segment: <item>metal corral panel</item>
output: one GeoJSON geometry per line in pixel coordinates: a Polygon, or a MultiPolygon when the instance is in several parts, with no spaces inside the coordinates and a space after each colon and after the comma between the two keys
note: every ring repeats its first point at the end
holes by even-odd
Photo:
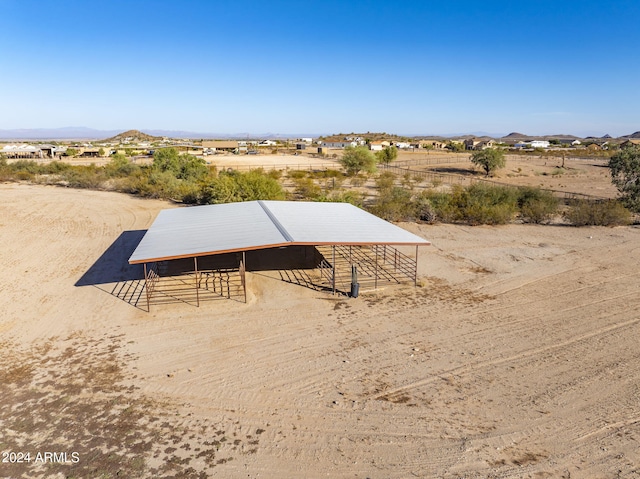
{"type": "Polygon", "coordinates": [[[129,263],[140,263],[237,251],[241,251],[299,244],[359,244],[430,245],[428,241],[347,203],[298,202],[278,201],[252,201],[246,202],[172,209],[161,211],[130,258],[129,263]]]}
{"type": "Polygon", "coordinates": [[[428,241],[348,203],[306,202],[262,201],[295,243],[300,244],[360,244],[429,245],[428,241]]]}

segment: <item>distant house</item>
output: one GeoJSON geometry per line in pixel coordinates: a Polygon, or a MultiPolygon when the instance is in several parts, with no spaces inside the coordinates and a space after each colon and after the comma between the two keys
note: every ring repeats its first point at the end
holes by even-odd
{"type": "Polygon", "coordinates": [[[358,146],[358,142],[354,141],[344,140],[342,141],[324,141],[322,142],[322,146],[328,148],[344,148],[350,146],[354,147],[358,146]]]}
{"type": "Polygon", "coordinates": [[[407,149],[411,148],[411,144],[408,142],[394,142],[394,146],[399,149],[407,149]]]}
{"type": "Polygon", "coordinates": [[[628,139],[619,145],[622,148],[627,148],[635,146],[640,146],[640,139],[628,139]]]}
{"type": "Polygon", "coordinates": [[[463,141],[466,150],[474,150],[477,145],[481,143],[481,140],[480,140],[476,138],[472,138],[470,139],[465,139],[464,142],[463,141]]]}
{"type": "Polygon", "coordinates": [[[13,145],[5,145],[0,151],[4,155],[8,158],[43,158],[43,154],[42,150],[38,147],[31,145],[25,144],[17,145],[13,145]]]}
{"type": "Polygon", "coordinates": [[[441,141],[433,140],[428,140],[420,143],[420,147],[423,148],[443,149],[446,148],[446,143],[441,141]]]}
{"type": "Polygon", "coordinates": [[[495,140],[483,140],[476,138],[471,138],[473,139],[468,139],[464,141],[465,149],[470,150],[485,150],[483,149],[491,148],[495,146],[495,140]]]}
{"type": "MultiPolygon", "coordinates": [[[[203,152],[206,154],[214,154],[220,152],[239,152],[239,141],[223,140],[211,140],[202,142],[203,152]]],[[[245,151],[246,149],[246,141],[245,143],[245,151]]]]}
{"type": "Polygon", "coordinates": [[[82,148],[80,153],[79,156],[82,157],[91,157],[91,158],[100,156],[98,148],[82,148]]]}
{"type": "Polygon", "coordinates": [[[493,140],[488,140],[484,141],[481,141],[476,147],[477,150],[482,150],[490,148],[493,148],[495,145],[495,141],[493,140]]]}
{"type": "Polygon", "coordinates": [[[559,142],[561,145],[565,145],[575,147],[579,146],[583,143],[579,140],[575,139],[576,140],[568,139],[560,139],[559,142]]]}
{"type": "Polygon", "coordinates": [[[531,148],[548,148],[550,144],[550,142],[545,140],[534,140],[532,141],[531,142],[531,148]]]}
{"type": "Polygon", "coordinates": [[[371,141],[369,145],[369,149],[372,151],[382,151],[385,147],[386,146],[382,144],[385,142],[379,141],[371,141]]]}
{"type": "Polygon", "coordinates": [[[259,141],[258,146],[264,147],[275,146],[277,145],[277,142],[272,140],[264,140],[260,142],[259,141]]]}

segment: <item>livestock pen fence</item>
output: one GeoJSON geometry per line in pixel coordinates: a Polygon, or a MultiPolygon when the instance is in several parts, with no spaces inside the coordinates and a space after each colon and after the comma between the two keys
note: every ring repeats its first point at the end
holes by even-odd
{"type": "MultiPolygon", "coordinates": [[[[483,178],[424,170],[418,170],[400,166],[380,164],[382,169],[400,175],[408,175],[413,178],[417,178],[422,182],[428,181],[435,185],[439,184],[467,186],[480,183],[495,186],[499,186],[511,188],[521,188],[523,187],[507,183],[483,178]]],[[[605,201],[611,199],[607,197],[567,191],[544,188],[539,188],[543,191],[551,192],[554,196],[567,200],[578,200],[605,201]]]]}

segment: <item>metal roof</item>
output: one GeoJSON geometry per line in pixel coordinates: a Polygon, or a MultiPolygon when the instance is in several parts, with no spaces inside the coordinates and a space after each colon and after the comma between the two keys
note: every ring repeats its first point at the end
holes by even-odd
{"type": "Polygon", "coordinates": [[[346,244],[359,245],[375,244],[412,245],[430,245],[428,241],[348,203],[269,201],[251,201],[245,202],[172,209],[161,211],[129,259],[131,264],[283,246],[297,245],[346,244]]]}

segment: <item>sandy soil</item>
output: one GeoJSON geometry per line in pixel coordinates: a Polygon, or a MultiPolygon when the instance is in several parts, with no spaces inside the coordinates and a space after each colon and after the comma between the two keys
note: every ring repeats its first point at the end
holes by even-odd
{"type": "Polygon", "coordinates": [[[4,381],[0,393],[0,451],[8,460],[0,463],[0,477],[333,477],[368,478],[445,477],[555,478],[640,477],[640,298],[639,294],[640,228],[598,228],[516,225],[493,227],[402,225],[434,243],[420,252],[421,287],[396,286],[362,294],[358,299],[334,297],[259,273],[248,273],[249,301],[217,300],[197,307],[183,303],[154,306],[146,313],[135,279],[122,261],[135,238],[148,228],[160,209],[175,206],[114,193],[12,184],[0,185],[0,258],[4,269],[0,278],[0,370],[4,381]],[[38,452],[67,452],[67,460],[34,461],[38,452]],[[30,453],[30,462],[19,462],[9,451],[30,453]]]}

